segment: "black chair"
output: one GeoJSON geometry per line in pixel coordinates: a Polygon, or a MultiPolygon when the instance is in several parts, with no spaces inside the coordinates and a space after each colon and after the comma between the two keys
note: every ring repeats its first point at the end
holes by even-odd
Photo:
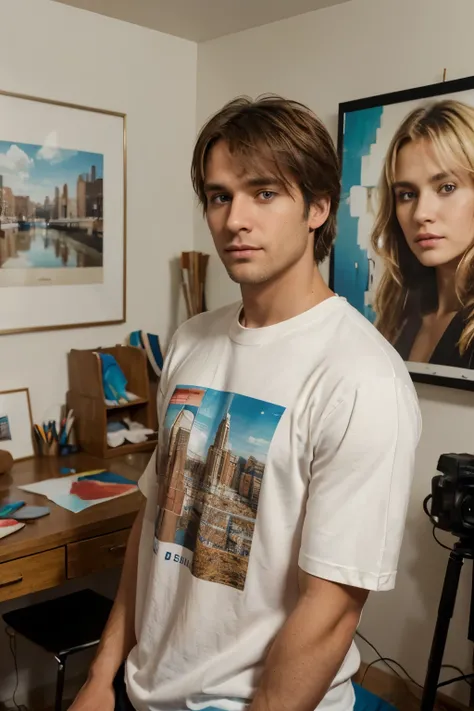
{"type": "Polygon", "coordinates": [[[85,650],[98,644],[112,607],[113,601],[89,589],[85,589],[65,596],[32,605],[3,614],[3,620],[9,628],[53,655],[58,665],[55,704],[55,711],[61,711],[65,676],[66,662],[69,655],[85,650]]]}

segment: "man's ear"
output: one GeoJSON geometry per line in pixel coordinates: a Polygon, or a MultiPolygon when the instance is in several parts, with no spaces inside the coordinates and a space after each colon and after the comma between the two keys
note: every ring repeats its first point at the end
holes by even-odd
{"type": "Polygon", "coordinates": [[[311,204],[308,217],[308,225],[311,231],[314,231],[323,225],[329,217],[331,206],[331,202],[329,197],[322,197],[311,204]]]}

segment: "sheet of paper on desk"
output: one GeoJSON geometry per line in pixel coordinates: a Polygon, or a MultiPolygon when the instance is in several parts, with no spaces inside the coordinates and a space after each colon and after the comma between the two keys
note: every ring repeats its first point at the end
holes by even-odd
{"type": "Polygon", "coordinates": [[[13,519],[0,519],[0,539],[9,535],[21,529],[26,525],[22,522],[18,522],[13,519]]]}
{"type": "Polygon", "coordinates": [[[19,486],[18,488],[30,492],[44,495],[54,503],[72,512],[79,512],[92,506],[137,491],[137,483],[130,479],[106,470],[98,470],[91,472],[84,472],[58,478],[49,479],[36,483],[19,486]]]}

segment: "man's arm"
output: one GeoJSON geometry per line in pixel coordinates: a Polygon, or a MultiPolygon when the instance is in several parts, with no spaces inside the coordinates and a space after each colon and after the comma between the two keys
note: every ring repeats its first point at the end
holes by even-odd
{"type": "Polygon", "coordinates": [[[135,632],[134,628],[138,553],[140,537],[145,507],[144,501],[134,521],[128,540],[118,591],[95,657],[90,669],[88,679],[71,707],[69,711],[82,711],[101,708],[105,711],[109,708],[114,709],[114,700],[112,683],[117,671],[135,644],[135,632]]]}
{"type": "Polygon", "coordinates": [[[369,591],[338,584],[309,575],[300,569],[299,573],[300,593],[299,601],[275,640],[267,657],[260,685],[249,711],[313,711],[324,697],[343,662],[352,641],[359,622],[361,612],[369,591]]]}
{"type": "Polygon", "coordinates": [[[300,595],[296,606],[274,641],[266,660],[260,685],[249,711],[313,711],[323,699],[343,662],[354,636],[369,590],[390,590],[394,587],[414,468],[415,453],[421,429],[421,420],[415,391],[403,379],[377,375],[360,378],[354,386],[348,385],[338,404],[329,411],[320,427],[311,467],[308,495],[298,560],[300,567],[300,595]]]}

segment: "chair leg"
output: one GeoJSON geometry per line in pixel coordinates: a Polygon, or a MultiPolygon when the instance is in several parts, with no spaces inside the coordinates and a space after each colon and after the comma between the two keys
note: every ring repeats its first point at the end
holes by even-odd
{"type": "Polygon", "coordinates": [[[64,687],[65,675],[66,658],[55,656],[58,666],[56,687],[55,708],[54,706],[55,711],[62,711],[62,704],[64,687]]]}

